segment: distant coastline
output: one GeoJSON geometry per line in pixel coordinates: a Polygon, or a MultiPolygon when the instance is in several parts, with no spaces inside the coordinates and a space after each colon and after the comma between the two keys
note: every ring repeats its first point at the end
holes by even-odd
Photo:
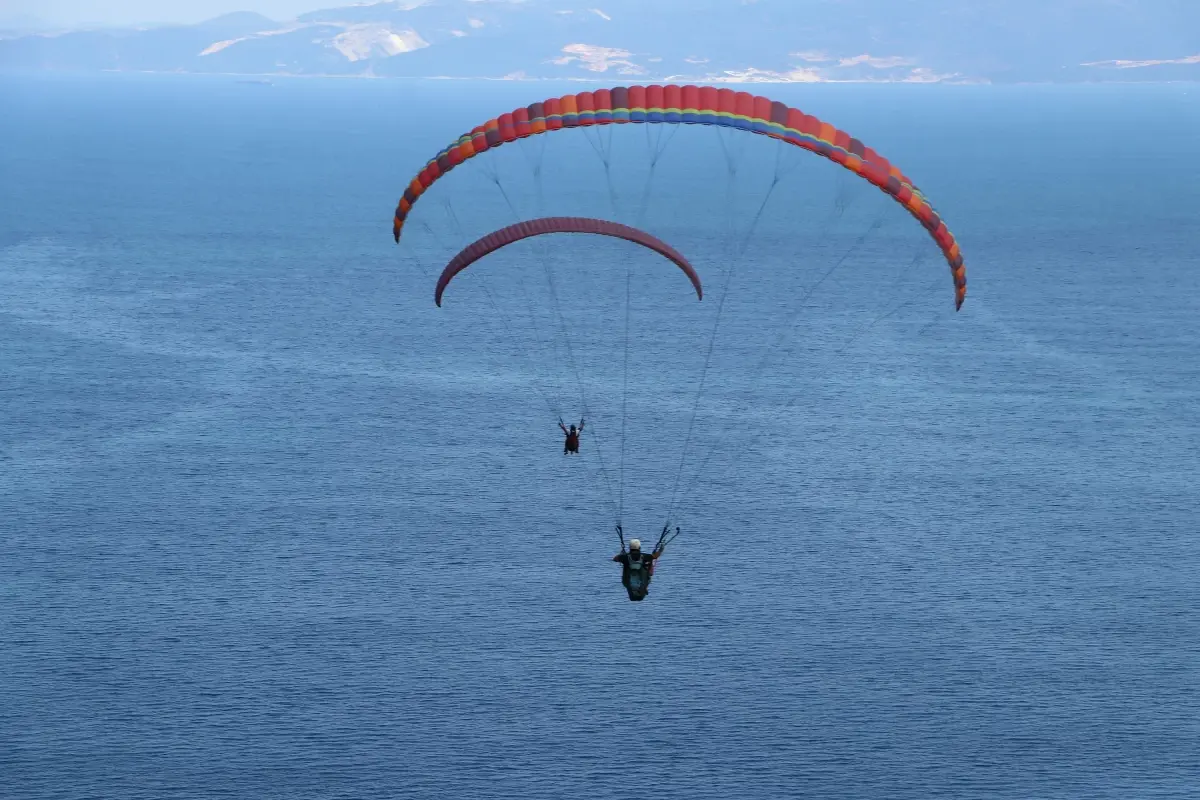
{"type": "Polygon", "coordinates": [[[1071,0],[1033,0],[1044,12],[1032,26],[1021,3],[982,7],[957,0],[916,0],[902,6],[893,0],[842,0],[822,10],[801,8],[788,0],[709,0],[700,11],[692,0],[603,0],[529,0],[503,3],[474,0],[367,2],[313,11],[283,22],[250,12],[236,12],[194,24],[32,29],[32,22],[10,19],[0,35],[0,73],[73,73],[128,72],[152,74],[230,75],[268,81],[286,77],[531,82],[569,81],[587,85],[686,83],[729,85],[834,84],[1053,85],[1091,83],[1200,83],[1200,2],[1159,10],[1107,3],[1080,16],[1071,0]],[[656,34],[669,22],[671,36],[656,34]]]}
{"type": "Polygon", "coordinates": [[[1095,76],[1073,80],[995,80],[984,77],[951,77],[923,80],[896,78],[827,78],[793,79],[771,76],[705,75],[644,75],[604,74],[597,76],[557,75],[382,75],[366,72],[358,74],[278,71],[268,72],[206,71],[179,69],[119,69],[109,68],[87,69],[54,69],[6,68],[0,64],[0,76],[106,75],[148,75],[235,78],[237,83],[251,85],[272,85],[278,80],[333,79],[340,80],[372,80],[537,83],[575,83],[601,86],[610,85],[686,84],[707,85],[908,85],[975,86],[986,85],[1009,86],[1027,85],[1031,86],[1191,84],[1200,82],[1200,69],[1196,69],[1194,77],[1106,77],[1095,76]]]}
{"type": "Polygon", "coordinates": [[[1147,85],[1200,83],[1200,75],[1194,78],[1125,79],[1112,78],[1068,81],[1033,80],[998,81],[982,78],[968,78],[927,81],[876,79],[838,79],[798,80],[709,76],[609,76],[596,78],[579,76],[458,76],[431,75],[427,76],[403,76],[360,74],[268,72],[260,73],[187,71],[183,70],[129,70],[107,69],[82,71],[68,70],[23,70],[6,72],[0,68],[0,74],[42,75],[69,74],[147,75],[236,78],[238,84],[274,85],[275,80],[451,81],[456,82],[559,83],[593,84],[598,86],[670,84],[716,85],[721,84],[808,85],[1007,86],[1147,85]]]}

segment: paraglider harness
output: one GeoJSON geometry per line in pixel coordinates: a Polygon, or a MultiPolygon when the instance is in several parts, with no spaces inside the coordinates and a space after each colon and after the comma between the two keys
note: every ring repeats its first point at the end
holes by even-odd
{"type": "Polygon", "coordinates": [[[655,560],[651,555],[659,552],[679,535],[680,529],[676,527],[674,534],[670,534],[669,525],[665,526],[657,543],[649,555],[639,550],[635,561],[632,551],[627,551],[622,528],[619,523],[616,528],[621,545],[621,553],[628,555],[625,560],[622,581],[631,601],[641,601],[648,595],[648,588],[655,571],[655,560]]]}
{"type": "Polygon", "coordinates": [[[572,429],[568,430],[561,417],[559,417],[559,425],[566,435],[566,440],[564,446],[564,454],[571,453],[578,454],[584,421],[582,418],[578,427],[571,425],[572,429]]]}

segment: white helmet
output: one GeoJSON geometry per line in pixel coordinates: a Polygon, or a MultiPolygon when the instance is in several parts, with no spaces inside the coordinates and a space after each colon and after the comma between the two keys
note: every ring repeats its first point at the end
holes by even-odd
{"type": "Polygon", "coordinates": [[[641,544],[639,539],[632,539],[630,542],[630,550],[640,550],[641,544]]]}

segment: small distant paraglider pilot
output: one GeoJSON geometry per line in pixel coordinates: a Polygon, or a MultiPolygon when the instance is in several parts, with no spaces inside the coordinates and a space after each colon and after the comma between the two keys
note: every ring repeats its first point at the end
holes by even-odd
{"type": "Polygon", "coordinates": [[[564,455],[569,454],[579,454],[580,435],[584,426],[584,421],[582,418],[578,426],[571,424],[569,429],[560,418],[558,425],[566,436],[564,444],[564,455]]]}
{"type": "MultiPolygon", "coordinates": [[[[661,555],[666,545],[662,542],[653,553],[647,554],[642,553],[640,540],[634,539],[629,542],[629,551],[623,550],[611,560],[622,564],[622,584],[626,589],[630,600],[637,602],[645,599],[654,570],[654,563],[661,555]]],[[[618,533],[623,537],[621,526],[617,525],[618,533]]]]}

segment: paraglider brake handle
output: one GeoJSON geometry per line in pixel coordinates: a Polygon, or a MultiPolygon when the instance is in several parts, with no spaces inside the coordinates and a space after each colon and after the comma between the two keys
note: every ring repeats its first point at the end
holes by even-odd
{"type": "Polygon", "coordinates": [[[669,524],[665,525],[661,535],[656,549],[660,549],[671,543],[680,533],[680,527],[676,525],[674,535],[670,535],[669,524]]]}

